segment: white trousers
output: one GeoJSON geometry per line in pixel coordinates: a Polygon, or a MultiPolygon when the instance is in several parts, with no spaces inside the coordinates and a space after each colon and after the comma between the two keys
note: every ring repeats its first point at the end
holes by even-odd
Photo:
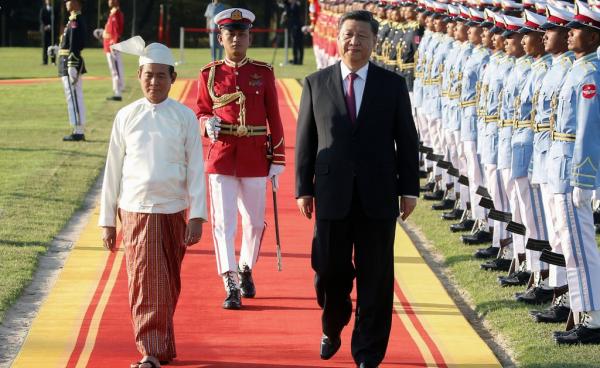
{"type": "MultiPolygon", "coordinates": [[[[509,210],[512,214],[512,221],[519,223],[522,223],[521,214],[517,197],[517,192],[515,182],[515,180],[511,178],[511,169],[500,169],[500,175],[502,179],[503,186],[507,196],[509,205],[509,210]]],[[[516,260],[519,254],[525,254],[525,240],[524,236],[512,233],[513,244],[513,255],[516,260]]]]}
{"type": "MultiPolygon", "coordinates": [[[[549,185],[547,184],[540,184],[543,205],[544,207],[545,222],[548,236],[548,240],[552,248],[552,252],[560,254],[563,254],[560,239],[560,234],[558,233],[556,207],[554,203],[554,195],[551,190],[549,185]]],[[[554,265],[549,265],[549,287],[559,287],[567,284],[566,273],[565,268],[554,265]]]]}
{"type": "Polygon", "coordinates": [[[473,141],[462,141],[462,147],[463,155],[465,158],[466,168],[466,172],[469,179],[469,186],[468,188],[470,196],[471,208],[473,219],[485,221],[486,217],[486,212],[484,208],[478,205],[482,197],[476,193],[478,187],[484,185],[483,175],[477,152],[477,142],[473,141]]]}
{"type": "MultiPolygon", "coordinates": [[[[542,204],[542,195],[539,185],[531,185],[530,181],[528,177],[520,177],[514,179],[515,183],[515,187],[522,224],[526,227],[525,244],[529,238],[540,240],[547,240],[548,238],[545,221],[544,208],[542,204]]],[[[527,268],[533,272],[538,272],[544,269],[548,269],[548,265],[539,260],[541,252],[536,251],[526,250],[527,268]]]]}
{"type": "MultiPolygon", "coordinates": [[[[456,130],[451,132],[454,146],[456,151],[455,161],[452,162],[453,166],[459,170],[460,174],[464,175],[467,174],[467,165],[464,153],[463,143],[460,139],[460,130],[456,130]]],[[[466,210],[467,208],[467,202],[470,202],[470,197],[469,186],[458,184],[459,186],[458,190],[460,194],[459,208],[466,210]]]]}
{"type": "MultiPolygon", "coordinates": [[[[572,193],[566,194],[554,194],[554,204],[556,208],[558,231],[560,235],[561,243],[566,262],[567,281],[569,288],[570,306],[573,312],[583,312],[600,310],[600,252],[596,243],[592,209],[590,204],[580,208],[573,206],[572,193]]],[[[584,190],[586,196],[591,202],[592,190],[584,190]]]]}
{"type": "Polygon", "coordinates": [[[208,174],[209,182],[213,243],[214,241],[218,275],[230,271],[237,271],[238,267],[235,254],[235,244],[238,210],[242,221],[242,241],[239,262],[239,266],[247,265],[251,270],[257,262],[262,238],[265,228],[265,213],[266,177],[239,177],[216,174],[208,174]]]}
{"type": "MultiPolygon", "coordinates": [[[[508,199],[502,183],[502,179],[496,165],[494,164],[485,164],[484,168],[486,179],[487,187],[496,210],[508,213],[509,209],[508,199]]],[[[506,224],[499,221],[493,220],[494,233],[493,234],[493,246],[499,248],[500,246],[500,240],[507,239],[509,235],[505,228],[506,228],[506,224]]]]}
{"type": "Polygon", "coordinates": [[[114,96],[121,96],[124,86],[124,78],[123,71],[124,73],[121,57],[120,51],[115,51],[112,53],[106,53],[106,56],[112,80],[113,90],[114,96]]]}
{"type": "Polygon", "coordinates": [[[74,86],[71,84],[68,76],[62,76],[62,80],[67,106],[69,121],[73,129],[73,133],[78,134],[84,134],[84,130],[86,118],[86,111],[84,101],[81,74],[74,86]]]}

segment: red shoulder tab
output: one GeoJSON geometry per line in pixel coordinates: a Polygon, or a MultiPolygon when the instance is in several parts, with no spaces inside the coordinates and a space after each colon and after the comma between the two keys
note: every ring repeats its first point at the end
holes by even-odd
{"type": "Polygon", "coordinates": [[[251,59],[248,59],[248,62],[254,65],[260,66],[270,69],[268,70],[273,70],[273,69],[272,65],[268,63],[255,60],[251,59]]]}
{"type": "Polygon", "coordinates": [[[223,64],[223,60],[216,60],[212,62],[207,64],[201,68],[201,71],[203,71],[214,66],[218,65],[223,64]]]}

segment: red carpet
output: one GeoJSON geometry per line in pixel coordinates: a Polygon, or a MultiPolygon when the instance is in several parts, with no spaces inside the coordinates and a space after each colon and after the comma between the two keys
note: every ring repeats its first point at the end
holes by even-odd
{"type": "MultiPolygon", "coordinates": [[[[205,226],[202,241],[188,249],[183,266],[183,288],[175,319],[178,356],[172,366],[208,367],[353,367],[353,362],[349,350],[349,340],[352,323],[344,330],[342,350],[330,361],[319,360],[320,312],[315,299],[312,283],[313,273],[310,267],[310,252],[313,224],[299,215],[293,195],[293,147],[295,140],[295,116],[298,106],[289,106],[286,101],[298,100],[299,96],[290,96],[283,83],[278,82],[280,110],[285,127],[287,169],[280,181],[281,188],[278,194],[283,256],[283,272],[277,272],[271,196],[268,194],[267,219],[269,224],[262,247],[262,253],[254,274],[257,287],[257,298],[244,300],[244,309],[240,311],[228,311],[221,308],[224,292],[222,281],[217,275],[209,223],[205,226]]],[[[93,367],[127,367],[139,358],[134,344],[127,300],[127,287],[125,265],[123,261],[118,278],[103,315],[88,366],[93,367]]],[[[384,367],[426,366],[418,348],[399,318],[395,318],[390,344],[384,367]]],[[[89,308],[80,333],[80,343],[72,352],[69,366],[76,366],[90,321],[96,301],[89,308]]],[[[193,85],[185,101],[190,106],[194,106],[196,89],[193,85]]],[[[112,263],[110,259],[105,274],[109,273],[112,263]]]]}

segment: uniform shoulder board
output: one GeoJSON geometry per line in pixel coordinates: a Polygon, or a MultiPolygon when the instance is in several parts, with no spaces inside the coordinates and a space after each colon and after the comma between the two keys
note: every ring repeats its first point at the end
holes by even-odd
{"type": "Polygon", "coordinates": [[[216,60],[212,62],[207,64],[203,67],[201,68],[201,72],[207,69],[217,65],[223,64],[223,60],[216,60]]]}
{"type": "Polygon", "coordinates": [[[591,62],[587,61],[582,65],[584,67],[587,72],[592,72],[597,70],[597,68],[595,64],[591,62]]]}
{"type": "Polygon", "coordinates": [[[268,70],[273,70],[273,69],[272,65],[268,63],[255,60],[251,59],[249,59],[248,62],[254,65],[260,66],[270,69],[268,70]]]}

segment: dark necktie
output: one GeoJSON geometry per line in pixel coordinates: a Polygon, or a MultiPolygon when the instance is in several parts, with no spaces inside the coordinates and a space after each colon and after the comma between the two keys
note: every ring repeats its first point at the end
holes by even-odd
{"type": "Polygon", "coordinates": [[[354,80],[359,76],[355,73],[350,73],[347,77],[349,80],[347,91],[345,98],[349,116],[353,124],[356,119],[356,103],[354,91],[354,80]]]}

